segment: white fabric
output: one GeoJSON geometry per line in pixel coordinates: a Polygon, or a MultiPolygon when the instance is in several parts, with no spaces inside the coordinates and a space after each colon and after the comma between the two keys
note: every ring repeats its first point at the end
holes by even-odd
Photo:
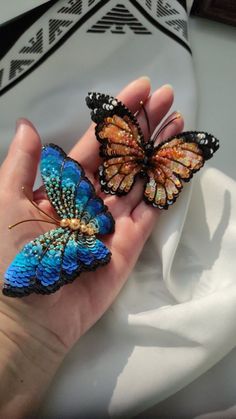
{"type": "MultiPolygon", "coordinates": [[[[187,185],[173,208],[162,213],[135,269],[117,300],[103,318],[81,339],[68,356],[57,375],[47,397],[41,416],[64,417],[88,418],[129,417],[139,413],[175,393],[209,369],[235,346],[234,320],[236,313],[236,289],[234,281],[234,259],[236,190],[234,181],[212,167],[210,161],[202,173],[198,174],[191,195],[191,186],[187,185]]],[[[131,80],[144,74],[150,77],[155,88],[165,83],[172,83],[176,94],[174,109],[181,110],[186,120],[186,129],[195,129],[196,105],[196,90],[191,55],[180,44],[156,29],[128,2],[119,0],[151,31],[152,35],[136,36],[129,30],[120,36],[109,33],[92,35],[85,32],[117,1],[112,1],[91,18],[52,55],[34,71],[0,98],[1,138],[5,138],[1,145],[1,158],[5,154],[14,130],[14,120],[22,115],[32,120],[45,142],[50,140],[62,146],[67,152],[84,131],[89,123],[89,112],[84,102],[87,91],[100,91],[115,94],[131,80]]]]}
{"type": "Polygon", "coordinates": [[[191,9],[194,2],[194,0],[186,0],[186,2],[188,14],[190,14],[191,9]]]}

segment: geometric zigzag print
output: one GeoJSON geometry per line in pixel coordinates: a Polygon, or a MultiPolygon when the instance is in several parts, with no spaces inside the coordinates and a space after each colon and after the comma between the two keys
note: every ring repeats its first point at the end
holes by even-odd
{"type": "Polygon", "coordinates": [[[78,28],[94,13],[106,4],[110,0],[90,0],[86,1],[80,0],[59,0],[48,9],[45,14],[40,17],[30,28],[26,30],[13,46],[6,54],[1,61],[0,68],[0,94],[2,94],[28,74],[42,62],[57,48],[66,40],[71,33],[78,28]]]}
{"type": "Polygon", "coordinates": [[[189,47],[188,42],[188,28],[187,23],[186,0],[174,0],[170,1],[164,0],[131,0],[124,3],[126,4],[117,4],[106,13],[95,23],[91,27],[87,32],[94,33],[103,33],[107,32],[117,34],[125,34],[128,27],[136,34],[151,34],[152,32],[146,28],[144,24],[138,20],[137,16],[134,16],[128,8],[128,3],[132,3],[146,18],[148,13],[150,18],[155,20],[157,24],[160,24],[167,29],[178,38],[178,37],[184,42],[186,47],[189,47]]]}
{"type": "Polygon", "coordinates": [[[171,2],[166,0],[131,0],[121,4],[118,3],[108,11],[87,30],[88,33],[101,33],[124,34],[129,30],[136,34],[152,34],[149,25],[149,29],[129,10],[129,3],[131,3],[146,19],[160,30],[160,29],[179,42],[189,50],[188,37],[187,14],[186,9],[182,4],[186,5],[184,0],[172,0],[171,2]]]}
{"type": "Polygon", "coordinates": [[[188,40],[188,18],[187,13],[185,7],[183,7],[182,2],[175,0],[176,1],[168,0],[130,0],[133,5],[137,7],[142,14],[153,23],[153,25],[164,31],[175,39],[191,52],[188,40]]]}
{"type": "Polygon", "coordinates": [[[102,33],[109,32],[113,34],[125,34],[128,28],[135,34],[151,34],[151,32],[131,13],[124,4],[119,4],[119,3],[110,10],[100,19],[95,23],[91,27],[91,28],[86,31],[89,33],[102,33]]]}
{"type": "Polygon", "coordinates": [[[181,3],[177,0],[116,0],[60,0],[53,4],[51,8],[27,29],[6,54],[1,61],[0,68],[0,94],[4,93],[39,65],[69,37],[74,31],[79,29],[87,20],[94,17],[94,21],[87,31],[88,35],[109,33],[118,36],[123,35],[130,31],[136,35],[152,35],[156,30],[165,32],[169,36],[170,36],[191,52],[188,42],[187,25],[187,14],[185,9],[181,3]],[[100,17],[96,18],[98,12],[100,17]],[[104,7],[104,13],[102,13],[104,7]]]}
{"type": "Polygon", "coordinates": [[[43,52],[43,28],[40,28],[38,32],[36,32],[35,36],[29,39],[28,44],[21,48],[20,53],[24,53],[28,54],[35,53],[42,54],[43,52]]]}

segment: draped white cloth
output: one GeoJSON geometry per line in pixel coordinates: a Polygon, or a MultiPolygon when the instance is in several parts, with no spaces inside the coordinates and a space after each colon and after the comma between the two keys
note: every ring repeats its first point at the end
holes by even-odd
{"type": "MultiPolygon", "coordinates": [[[[236,345],[235,324],[236,311],[235,256],[235,237],[236,192],[235,181],[222,173],[210,161],[192,183],[193,187],[186,185],[177,202],[168,212],[163,212],[132,274],[117,300],[99,322],[76,345],[63,364],[54,381],[42,410],[41,417],[68,417],[85,418],[132,417],[165,399],[190,383],[222,359],[236,345]]],[[[168,21],[174,13],[185,22],[187,18],[185,10],[177,1],[139,2],[149,13],[154,4],[163,6],[169,13],[166,18],[156,16],[157,21],[168,30],[164,32],[153,25],[151,21],[136,8],[134,2],[110,0],[90,17],[52,54],[33,71],[7,91],[0,99],[1,137],[1,159],[5,153],[13,133],[15,119],[24,115],[35,124],[44,141],[52,140],[68,151],[89,124],[89,112],[84,102],[87,91],[97,91],[115,94],[128,82],[144,74],[150,77],[154,88],[166,83],[172,84],[175,91],[174,109],[182,111],[186,121],[185,129],[195,129],[197,97],[191,53],[183,45],[184,39],[181,30],[175,31],[168,21]],[[86,32],[107,14],[118,3],[124,6],[151,34],[137,35],[131,27],[123,27],[124,33],[116,34],[109,27],[105,33],[93,33],[86,32]]],[[[77,2],[60,0],[39,19],[17,42],[2,60],[5,70],[14,56],[20,57],[19,50],[42,28],[47,28],[47,22],[54,17],[59,7],[71,6],[77,2]]],[[[44,48],[50,46],[44,29],[44,48]]],[[[82,7],[88,7],[88,1],[82,7]]],[[[176,417],[181,417],[180,411],[176,417]]]]}

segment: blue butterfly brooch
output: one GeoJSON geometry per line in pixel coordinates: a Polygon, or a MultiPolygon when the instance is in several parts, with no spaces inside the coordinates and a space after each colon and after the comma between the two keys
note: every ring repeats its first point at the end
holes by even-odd
{"type": "MultiPolygon", "coordinates": [[[[42,147],[40,170],[46,192],[49,200],[57,214],[58,218],[50,216],[40,209],[31,201],[33,205],[50,218],[49,223],[56,224],[56,228],[49,231],[26,244],[7,269],[4,280],[3,294],[12,297],[22,297],[33,293],[50,294],[56,291],[62,286],[72,282],[82,271],[94,271],[97,267],[107,264],[111,257],[111,252],[96,236],[113,233],[115,222],[101,198],[97,197],[93,186],[85,175],[82,167],[74,160],[68,157],[60,147],[50,144],[42,147]]],[[[24,220],[9,227],[11,228],[28,220],[24,220]]]]}
{"type": "Polygon", "coordinates": [[[155,143],[160,133],[172,122],[180,116],[177,116],[170,120],[150,137],[150,126],[147,113],[142,103],[139,111],[134,115],[122,102],[111,96],[98,93],[89,93],[86,99],[87,106],[91,109],[91,118],[96,123],[95,133],[100,145],[100,155],[103,161],[99,169],[99,177],[102,191],[120,196],[128,194],[135,183],[136,177],[141,176],[145,179],[143,198],[146,203],[160,209],[166,209],[175,202],[183,187],[183,182],[188,182],[192,177],[219,148],[219,142],[213,135],[203,132],[187,131],[166,139],[157,145],[155,143]],[[144,112],[149,130],[149,140],[145,141],[143,134],[136,117],[142,108],[144,112]]]}

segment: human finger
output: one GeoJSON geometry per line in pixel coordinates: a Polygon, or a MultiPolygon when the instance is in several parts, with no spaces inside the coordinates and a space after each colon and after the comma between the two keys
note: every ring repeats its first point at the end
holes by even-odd
{"type": "Polygon", "coordinates": [[[7,190],[8,189],[15,193],[21,192],[21,188],[23,187],[27,188],[28,192],[31,193],[35,179],[41,151],[41,142],[38,134],[31,122],[26,119],[22,118],[17,121],[17,129],[13,140],[11,144],[6,158],[1,167],[1,187],[7,190]]]}

